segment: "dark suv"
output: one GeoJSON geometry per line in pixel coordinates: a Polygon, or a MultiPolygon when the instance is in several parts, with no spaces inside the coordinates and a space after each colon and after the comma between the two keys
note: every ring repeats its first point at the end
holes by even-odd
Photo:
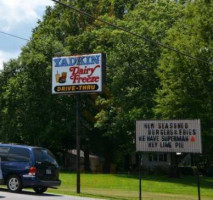
{"type": "Polygon", "coordinates": [[[0,144],[0,148],[1,166],[3,178],[1,181],[1,184],[6,184],[8,188],[11,192],[20,192],[24,188],[33,188],[36,193],[42,193],[46,191],[48,187],[54,188],[60,186],[61,182],[59,179],[59,167],[52,153],[48,149],[37,147],[18,145],[4,144],[0,144]]]}

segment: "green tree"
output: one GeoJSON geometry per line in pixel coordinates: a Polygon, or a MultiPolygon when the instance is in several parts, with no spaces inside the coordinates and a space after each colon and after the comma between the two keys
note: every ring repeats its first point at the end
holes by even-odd
{"type": "Polygon", "coordinates": [[[213,2],[203,1],[199,0],[188,3],[184,12],[185,17],[178,21],[170,30],[167,37],[165,38],[164,42],[183,52],[185,52],[204,61],[195,60],[182,56],[170,51],[166,50],[163,51],[158,72],[161,83],[156,96],[156,100],[157,104],[154,110],[158,118],[173,119],[192,119],[200,118],[202,123],[203,141],[203,147],[204,153],[212,154],[213,148],[212,142],[213,140],[213,83],[213,55],[212,51],[213,41],[213,20],[212,16],[213,10],[213,2]]]}
{"type": "Polygon", "coordinates": [[[103,109],[96,116],[98,120],[95,126],[104,131],[104,135],[111,141],[110,145],[111,155],[115,155],[111,157],[112,161],[122,164],[124,156],[127,156],[136,150],[134,142],[135,134],[135,120],[142,119],[150,119],[155,116],[151,109],[155,106],[154,97],[159,83],[159,79],[155,73],[161,54],[161,48],[154,43],[147,41],[150,40],[160,41],[166,37],[167,31],[169,29],[182,17],[184,6],[175,2],[167,1],[148,1],[144,0],[139,3],[132,12],[125,16],[123,20],[119,22],[119,25],[148,39],[144,40],[123,32],[116,30],[112,32],[110,41],[112,41],[113,47],[108,54],[107,61],[107,79],[109,90],[112,94],[104,98],[101,98],[97,100],[98,105],[103,105],[103,109]]]}
{"type": "MultiPolygon", "coordinates": [[[[75,117],[75,102],[73,96],[53,96],[51,93],[51,61],[53,56],[60,54],[67,54],[86,53],[93,52],[94,48],[100,49],[99,45],[104,46],[106,41],[103,35],[104,31],[100,33],[96,30],[101,29],[101,25],[94,20],[76,13],[59,5],[56,5],[52,8],[48,7],[42,21],[38,21],[38,26],[33,30],[33,34],[31,40],[22,50],[21,56],[16,60],[7,63],[3,71],[0,75],[1,82],[0,91],[1,89],[0,100],[1,110],[0,114],[1,124],[1,140],[7,142],[14,142],[45,146],[56,151],[65,151],[71,148],[75,148],[75,117]],[[94,35],[102,38],[96,43],[90,44],[90,40],[94,40],[93,36],[89,33],[94,30],[94,35]],[[77,42],[79,40],[82,42],[77,42]]],[[[69,2],[70,4],[82,9],[96,17],[102,16],[106,18],[114,15],[114,1],[98,1],[92,0],[90,1],[77,1],[69,2]]],[[[86,128],[90,130],[85,132],[91,132],[91,121],[86,128]]],[[[82,99],[83,103],[87,101],[88,97],[84,96],[82,99]]],[[[83,141],[87,147],[88,145],[83,141]]]]}

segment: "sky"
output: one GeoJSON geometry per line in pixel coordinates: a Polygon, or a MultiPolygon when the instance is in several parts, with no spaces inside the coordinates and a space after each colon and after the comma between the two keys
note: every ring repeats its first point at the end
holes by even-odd
{"type": "MultiPolygon", "coordinates": [[[[0,32],[3,32],[19,36],[23,38],[30,39],[32,34],[32,30],[37,26],[37,20],[42,19],[46,6],[53,6],[53,2],[50,0],[0,0],[0,32]]],[[[3,68],[3,62],[7,62],[9,60],[13,58],[17,58],[20,53],[23,46],[26,45],[27,41],[22,40],[0,33],[0,70],[4,69],[3,68]]]]}

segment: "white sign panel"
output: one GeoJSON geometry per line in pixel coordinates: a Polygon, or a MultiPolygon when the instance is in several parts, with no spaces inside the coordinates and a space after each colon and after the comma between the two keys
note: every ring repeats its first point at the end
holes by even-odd
{"type": "Polygon", "coordinates": [[[99,53],[97,54],[93,54],[73,56],[59,57],[54,57],[52,60],[52,93],[54,94],[87,93],[91,93],[102,92],[102,84],[104,80],[105,74],[105,54],[99,53]]]}
{"type": "Polygon", "coordinates": [[[181,152],[202,153],[201,139],[201,135],[200,120],[154,120],[136,121],[136,151],[147,152],[181,152]]]}

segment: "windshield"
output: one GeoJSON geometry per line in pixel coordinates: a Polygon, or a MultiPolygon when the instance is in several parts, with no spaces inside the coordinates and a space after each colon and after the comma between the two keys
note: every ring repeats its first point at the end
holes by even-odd
{"type": "Polygon", "coordinates": [[[37,149],[34,149],[35,158],[35,162],[38,164],[43,164],[45,163],[54,165],[58,167],[58,165],[55,159],[53,154],[47,149],[39,148],[35,148],[37,149]]]}

